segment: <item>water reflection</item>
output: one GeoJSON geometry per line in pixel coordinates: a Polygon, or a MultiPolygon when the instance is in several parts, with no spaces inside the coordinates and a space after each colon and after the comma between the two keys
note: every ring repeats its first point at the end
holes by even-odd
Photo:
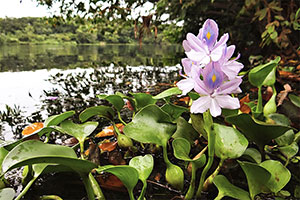
{"type": "Polygon", "coordinates": [[[86,67],[91,62],[97,63],[101,66],[108,66],[112,63],[116,66],[158,66],[162,67],[167,66],[173,66],[179,63],[182,56],[183,58],[183,50],[181,45],[145,45],[140,49],[138,45],[92,45],[52,45],[47,44],[43,45],[18,45],[0,46],[0,72],[11,71],[28,71],[42,69],[49,69],[54,68],[65,69],[77,67],[86,67]]]}

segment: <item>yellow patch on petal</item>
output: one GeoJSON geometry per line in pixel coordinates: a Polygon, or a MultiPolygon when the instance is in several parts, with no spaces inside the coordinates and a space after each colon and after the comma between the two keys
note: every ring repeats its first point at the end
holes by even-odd
{"type": "Polygon", "coordinates": [[[213,84],[216,80],[216,76],[217,75],[213,74],[212,78],[213,84]]]}
{"type": "Polygon", "coordinates": [[[209,40],[211,36],[210,32],[207,32],[206,36],[208,40],[209,40]]]}

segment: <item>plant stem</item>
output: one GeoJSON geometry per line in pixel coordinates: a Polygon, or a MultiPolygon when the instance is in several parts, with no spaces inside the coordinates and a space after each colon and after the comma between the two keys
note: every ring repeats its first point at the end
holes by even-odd
{"type": "Polygon", "coordinates": [[[259,86],[258,89],[258,100],[256,110],[257,113],[261,113],[263,111],[262,102],[262,86],[259,86]]]}
{"type": "Polygon", "coordinates": [[[97,199],[98,200],[105,200],[104,194],[103,193],[98,183],[92,174],[93,173],[89,173],[89,179],[91,183],[91,185],[93,189],[95,195],[97,199]]]}
{"type": "Polygon", "coordinates": [[[133,193],[133,190],[128,190],[129,195],[130,199],[131,200],[135,200],[133,193]]]}
{"type": "Polygon", "coordinates": [[[82,159],[84,159],[84,142],[80,141],[79,140],[80,148],[80,154],[82,159]]]}
{"type": "Polygon", "coordinates": [[[142,190],[139,197],[138,196],[138,200],[144,200],[144,196],[146,192],[147,184],[146,180],[142,180],[143,186],[142,190]]]}
{"type": "Polygon", "coordinates": [[[95,197],[93,188],[88,176],[85,174],[80,173],[80,175],[83,181],[88,197],[89,200],[95,200],[95,197]]]}
{"type": "Polygon", "coordinates": [[[194,194],[195,188],[196,174],[197,168],[194,162],[190,162],[192,163],[192,174],[189,188],[187,193],[186,194],[184,199],[188,200],[192,199],[192,198],[194,194]]]}
{"type": "Polygon", "coordinates": [[[223,159],[221,159],[217,168],[216,169],[206,180],[203,187],[205,191],[211,183],[212,183],[213,179],[217,176],[220,171],[223,164],[225,160],[223,159]]]}
{"type": "Polygon", "coordinates": [[[37,177],[33,177],[28,183],[24,189],[22,191],[16,198],[15,200],[20,200],[27,192],[31,186],[37,178],[38,176],[37,177]]]}
{"type": "Polygon", "coordinates": [[[166,162],[167,168],[169,165],[173,165],[172,164],[169,160],[167,154],[167,149],[166,145],[162,145],[163,153],[163,157],[165,164],[166,162]]]}

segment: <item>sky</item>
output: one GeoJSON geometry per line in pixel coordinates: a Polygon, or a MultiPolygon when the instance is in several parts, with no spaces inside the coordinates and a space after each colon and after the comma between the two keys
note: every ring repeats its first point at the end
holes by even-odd
{"type": "Polygon", "coordinates": [[[19,18],[22,17],[37,17],[52,16],[53,12],[56,9],[48,10],[46,6],[37,6],[37,1],[31,0],[22,0],[22,3],[20,3],[20,0],[0,0],[0,18],[11,17],[19,18]]]}

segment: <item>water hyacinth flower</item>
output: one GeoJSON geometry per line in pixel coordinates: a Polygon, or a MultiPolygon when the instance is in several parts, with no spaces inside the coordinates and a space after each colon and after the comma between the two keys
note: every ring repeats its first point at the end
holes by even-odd
{"type": "Polygon", "coordinates": [[[239,93],[242,91],[239,87],[243,79],[238,75],[239,71],[243,68],[243,64],[236,61],[239,57],[239,54],[236,59],[231,59],[235,49],[235,45],[227,46],[228,34],[224,34],[218,42],[218,26],[214,20],[210,19],[206,20],[197,37],[191,33],[187,33],[187,40],[183,41],[183,46],[186,52],[185,52],[188,58],[182,59],[182,64],[186,75],[183,76],[187,79],[182,80],[177,83],[178,88],[182,91],[182,95],[185,95],[193,89],[200,94],[199,98],[192,103],[191,110],[192,113],[203,113],[209,109],[212,116],[215,117],[221,115],[221,108],[236,109],[240,107],[239,100],[231,96],[231,94],[239,93]]]}

